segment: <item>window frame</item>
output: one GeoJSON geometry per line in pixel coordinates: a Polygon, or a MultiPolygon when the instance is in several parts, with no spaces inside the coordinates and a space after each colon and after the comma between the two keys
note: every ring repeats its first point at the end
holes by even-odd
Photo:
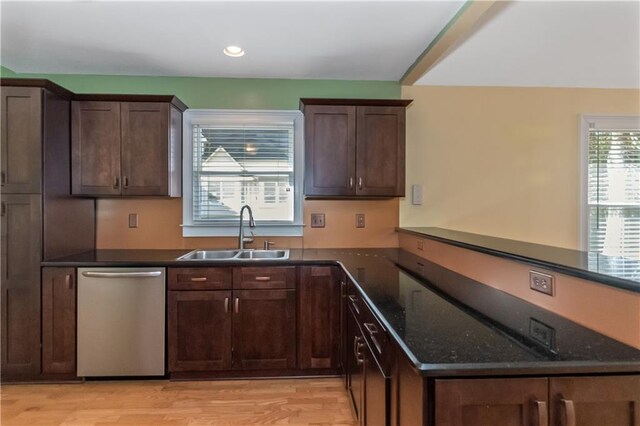
{"type": "Polygon", "coordinates": [[[235,125],[260,124],[268,125],[274,122],[292,121],[294,129],[294,146],[293,199],[294,207],[293,220],[289,222],[275,221],[262,221],[256,216],[256,227],[252,229],[256,236],[303,236],[303,210],[304,146],[304,123],[302,111],[293,110],[237,110],[215,109],[189,109],[183,113],[183,187],[182,210],[183,217],[182,232],[183,237],[215,237],[238,236],[239,220],[223,221],[216,223],[194,223],[193,218],[193,125],[220,125],[231,124],[235,125]]]}
{"type": "Polygon", "coordinates": [[[579,246],[581,251],[589,251],[589,216],[590,212],[589,207],[588,187],[589,165],[589,130],[594,129],[620,130],[632,127],[640,128],[640,116],[632,114],[581,114],[579,120],[580,150],[580,210],[579,227],[578,231],[579,235],[579,246]]]}

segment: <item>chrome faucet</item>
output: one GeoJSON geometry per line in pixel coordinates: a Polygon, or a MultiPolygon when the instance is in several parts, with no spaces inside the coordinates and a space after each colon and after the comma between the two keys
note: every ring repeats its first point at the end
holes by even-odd
{"type": "Polygon", "coordinates": [[[249,205],[244,205],[240,211],[240,217],[239,230],[238,245],[239,249],[244,249],[244,243],[251,243],[254,241],[253,232],[251,237],[245,237],[243,230],[243,218],[244,210],[247,209],[249,214],[249,224],[250,228],[255,228],[255,222],[253,216],[252,211],[249,205]]]}

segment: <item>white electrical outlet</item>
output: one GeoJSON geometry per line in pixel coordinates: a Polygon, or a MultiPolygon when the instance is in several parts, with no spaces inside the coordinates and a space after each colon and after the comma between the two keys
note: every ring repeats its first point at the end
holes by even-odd
{"type": "Polygon", "coordinates": [[[413,184],[412,187],[412,204],[415,205],[422,205],[423,203],[423,192],[422,185],[420,184],[413,184]]]}

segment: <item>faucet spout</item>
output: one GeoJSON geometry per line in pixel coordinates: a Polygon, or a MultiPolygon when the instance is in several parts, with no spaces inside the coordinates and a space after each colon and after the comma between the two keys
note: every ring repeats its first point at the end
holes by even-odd
{"type": "Polygon", "coordinates": [[[239,233],[238,242],[238,249],[244,249],[244,244],[253,242],[253,236],[249,237],[245,237],[243,228],[244,216],[244,211],[247,210],[249,215],[249,228],[255,228],[255,223],[252,211],[249,205],[245,205],[241,208],[240,213],[239,233]]]}

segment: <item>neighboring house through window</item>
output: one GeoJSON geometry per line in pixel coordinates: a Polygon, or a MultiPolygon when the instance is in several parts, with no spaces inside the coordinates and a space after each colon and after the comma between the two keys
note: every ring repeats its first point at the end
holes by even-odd
{"type": "Polygon", "coordinates": [[[632,116],[621,117],[609,116],[582,116],[583,169],[583,210],[581,223],[584,249],[590,252],[589,259],[590,267],[597,268],[600,272],[627,278],[640,278],[640,269],[632,263],[620,261],[624,258],[640,261],[640,117],[632,116]]]}
{"type": "Polygon", "coordinates": [[[245,203],[251,206],[256,223],[255,235],[282,236],[302,236],[302,114],[298,111],[199,110],[188,110],[184,115],[184,171],[183,236],[216,236],[237,235],[240,209],[245,203]]]}

